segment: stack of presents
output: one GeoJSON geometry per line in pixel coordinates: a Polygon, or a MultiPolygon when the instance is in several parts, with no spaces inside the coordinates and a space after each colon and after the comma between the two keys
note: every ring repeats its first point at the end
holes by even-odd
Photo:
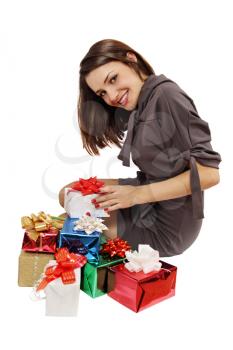
{"type": "Polygon", "coordinates": [[[170,297],[175,295],[175,289],[177,268],[159,259],[159,252],[144,244],[139,244],[138,249],[133,251],[127,241],[119,237],[108,239],[107,234],[108,229],[103,220],[110,215],[100,208],[96,208],[92,201],[99,193],[104,183],[95,177],[87,179],[80,179],[70,188],[65,188],[64,199],[64,206],[66,213],[59,216],[52,216],[42,212],[21,218],[24,235],[22,249],[19,259],[18,284],[22,287],[32,287],[32,295],[37,299],[45,299],[46,316],[77,316],[80,290],[94,298],[107,295],[136,313],[170,297]]]}

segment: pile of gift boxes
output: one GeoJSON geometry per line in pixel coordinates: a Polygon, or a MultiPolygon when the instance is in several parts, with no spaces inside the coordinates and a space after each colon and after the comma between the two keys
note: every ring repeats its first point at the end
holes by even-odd
{"type": "Polygon", "coordinates": [[[94,177],[87,179],[80,179],[70,188],[66,188],[64,192],[64,206],[66,213],[59,216],[53,216],[42,212],[21,218],[24,234],[21,253],[19,259],[18,285],[22,287],[32,287],[32,294],[36,300],[45,298],[46,316],[77,316],[80,290],[94,298],[107,295],[135,312],[137,312],[175,295],[176,276],[177,268],[159,259],[159,252],[144,244],[139,244],[138,251],[132,251],[129,243],[119,237],[108,239],[106,233],[109,229],[104,223],[104,218],[110,216],[107,212],[94,206],[93,199],[100,193],[100,189],[105,183],[94,177]]]}

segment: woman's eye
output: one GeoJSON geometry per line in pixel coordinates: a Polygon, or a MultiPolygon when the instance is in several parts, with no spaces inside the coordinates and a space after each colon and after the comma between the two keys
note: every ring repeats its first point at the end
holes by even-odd
{"type": "MultiPolygon", "coordinates": [[[[117,77],[117,74],[111,78],[110,81],[112,84],[112,81],[115,81],[117,77]]],[[[103,97],[105,93],[106,92],[102,92],[98,95],[101,97],[103,97]]]]}
{"type": "Polygon", "coordinates": [[[115,81],[117,77],[117,75],[113,76],[110,80],[111,83],[113,79],[115,81]]]}

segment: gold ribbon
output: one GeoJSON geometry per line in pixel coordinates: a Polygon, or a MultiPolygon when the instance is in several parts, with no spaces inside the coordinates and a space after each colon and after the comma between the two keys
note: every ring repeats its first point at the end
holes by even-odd
{"type": "Polygon", "coordinates": [[[35,241],[37,240],[41,233],[49,230],[58,233],[59,230],[62,229],[64,222],[65,219],[63,214],[57,217],[54,217],[41,211],[36,216],[35,214],[31,214],[31,216],[23,216],[21,219],[22,228],[26,230],[28,234],[29,238],[35,241]]]}

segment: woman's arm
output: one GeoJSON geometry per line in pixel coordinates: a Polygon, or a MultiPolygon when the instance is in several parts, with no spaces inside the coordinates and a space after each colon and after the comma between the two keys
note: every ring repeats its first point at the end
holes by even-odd
{"type": "MultiPolygon", "coordinates": [[[[190,179],[190,169],[172,178],[159,182],[146,185],[138,186],[136,192],[135,201],[137,202],[134,204],[142,204],[152,202],[167,200],[171,199],[185,196],[191,194],[190,179]]],[[[204,166],[196,162],[197,167],[200,179],[201,189],[204,190],[216,185],[220,182],[219,170],[216,168],[204,166]]]]}
{"type": "MultiPolygon", "coordinates": [[[[190,169],[172,178],[160,182],[137,186],[126,185],[110,186],[105,186],[100,189],[100,191],[105,193],[96,197],[95,202],[96,207],[101,208],[107,208],[111,211],[121,208],[127,208],[137,204],[142,204],[152,202],[156,202],[186,196],[191,194],[190,179],[190,169]]],[[[199,174],[201,189],[203,190],[213,186],[220,182],[219,172],[218,168],[204,166],[196,162],[197,168],[199,174]]]]}

